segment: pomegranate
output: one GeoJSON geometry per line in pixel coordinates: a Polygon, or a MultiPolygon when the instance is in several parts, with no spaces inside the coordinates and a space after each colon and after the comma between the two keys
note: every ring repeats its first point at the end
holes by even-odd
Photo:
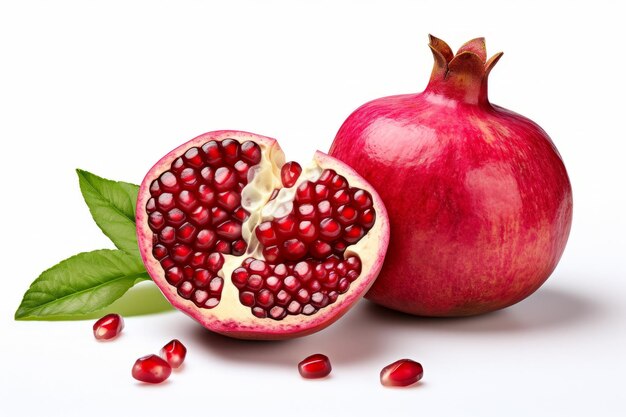
{"type": "Polygon", "coordinates": [[[94,337],[98,340],[109,340],[115,338],[120,334],[124,327],[124,322],[122,317],[118,314],[113,313],[104,316],[95,322],[93,326],[93,331],[94,337]]]}
{"type": "Polygon", "coordinates": [[[388,243],[389,225],[384,205],[373,188],[347,165],[318,151],[309,165],[302,167],[294,162],[285,163],[284,154],[274,139],[240,131],[219,131],[204,134],[174,149],[150,169],[140,187],[136,220],[140,251],[148,272],[170,302],[212,331],[239,338],[280,339],[309,334],[325,327],[337,319],[369,289],[381,268],[388,243]]]}
{"type": "Polygon", "coordinates": [[[401,359],[383,368],[380,373],[380,380],[382,385],[387,386],[398,386],[403,387],[411,385],[422,379],[423,375],[423,368],[421,364],[410,359],[401,359]]]}
{"type": "Polygon", "coordinates": [[[132,376],[137,380],[148,383],[160,383],[166,380],[171,375],[172,369],[170,365],[162,358],[156,355],[152,354],[137,359],[132,369],[132,376]]]}
{"type": "Polygon", "coordinates": [[[160,352],[160,356],[167,361],[169,365],[173,368],[179,368],[182,364],[186,356],[187,350],[185,346],[177,339],[174,339],[169,342],[162,348],[160,352]]]}
{"type": "Polygon", "coordinates": [[[326,355],[320,354],[314,354],[301,361],[298,365],[298,369],[300,374],[303,378],[310,379],[324,378],[330,374],[332,367],[329,359],[326,355]]]}
{"type": "Polygon", "coordinates": [[[487,77],[503,53],[499,53],[487,60],[484,38],[478,38],[465,43],[455,55],[444,41],[431,36],[430,45],[435,63],[428,85],[423,93],[385,97],[366,103],[351,114],[338,131],[329,154],[349,164],[378,190],[389,212],[393,239],[379,278],[366,295],[371,301],[399,311],[426,316],[462,316],[483,313],[506,307],[520,301],[538,289],[554,270],[564,250],[572,222],[572,192],[566,169],[553,142],[539,126],[525,117],[490,103],[487,94],[487,77]]]}

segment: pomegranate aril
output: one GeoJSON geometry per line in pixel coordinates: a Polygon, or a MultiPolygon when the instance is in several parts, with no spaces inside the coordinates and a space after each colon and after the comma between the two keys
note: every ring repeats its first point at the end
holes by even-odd
{"type": "Polygon", "coordinates": [[[340,236],[342,231],[341,226],[337,221],[332,218],[325,218],[320,223],[320,227],[319,234],[322,239],[327,240],[331,240],[335,239],[340,236]]]}
{"type": "Polygon", "coordinates": [[[296,224],[297,226],[296,220],[292,215],[288,215],[281,218],[274,220],[274,224],[275,228],[277,234],[284,238],[289,238],[295,236],[296,232],[296,224]]]}
{"type": "Polygon", "coordinates": [[[242,222],[243,222],[248,219],[248,214],[246,210],[244,208],[240,207],[233,212],[233,217],[238,220],[242,222]]]}
{"type": "Polygon", "coordinates": [[[360,259],[356,256],[351,256],[347,258],[345,262],[348,268],[352,270],[356,270],[360,271],[361,265],[360,259]]]}
{"type": "Polygon", "coordinates": [[[155,211],[156,209],[156,203],[155,198],[149,198],[146,204],[146,210],[148,214],[149,214],[155,211]]]}
{"type": "Polygon", "coordinates": [[[281,288],[282,284],[281,280],[275,276],[269,276],[265,281],[265,286],[271,291],[275,293],[277,291],[281,288]]]}
{"type": "Polygon", "coordinates": [[[233,240],[237,239],[241,237],[241,224],[237,222],[233,221],[227,221],[218,226],[217,230],[217,234],[224,239],[233,240]]]}
{"type": "Polygon", "coordinates": [[[167,226],[161,230],[159,234],[159,241],[168,245],[175,242],[176,238],[176,232],[174,228],[170,226],[167,226]]]}
{"type": "Polygon", "coordinates": [[[307,252],[307,248],[305,244],[301,241],[297,239],[290,239],[283,242],[282,247],[281,253],[286,259],[294,261],[300,259],[305,256],[307,252]]]}
{"type": "Polygon", "coordinates": [[[313,199],[314,193],[314,187],[310,181],[303,182],[297,187],[295,201],[299,203],[309,203],[313,202],[314,198],[313,199]]]}
{"type": "Polygon", "coordinates": [[[280,251],[278,247],[276,246],[271,246],[264,248],[262,252],[264,257],[266,261],[273,263],[273,262],[277,262],[281,257],[280,251]]]}
{"type": "Polygon", "coordinates": [[[329,359],[326,355],[320,354],[315,354],[308,357],[301,361],[298,365],[298,370],[301,376],[308,379],[322,378],[327,376],[331,373],[332,367],[329,359]]]}
{"type": "Polygon", "coordinates": [[[237,182],[236,176],[234,172],[228,167],[223,166],[218,168],[215,172],[214,177],[214,186],[217,191],[225,191],[233,187],[237,182]]]}
{"type": "Polygon", "coordinates": [[[161,191],[160,185],[158,180],[153,180],[153,181],[150,186],[150,193],[152,197],[157,197],[161,194],[162,190],[161,191]]]}
{"type": "Polygon", "coordinates": [[[214,207],[211,210],[212,225],[219,225],[229,219],[229,213],[221,208],[219,207],[214,207]]]}
{"type": "Polygon", "coordinates": [[[319,281],[314,279],[307,283],[307,286],[310,292],[312,293],[321,290],[321,285],[319,281]]]}
{"type": "Polygon", "coordinates": [[[240,205],[241,199],[240,194],[233,191],[226,191],[218,194],[218,204],[226,210],[228,211],[232,211],[240,205]]]}
{"type": "Polygon", "coordinates": [[[156,355],[149,355],[137,359],[132,369],[132,376],[139,381],[149,383],[160,383],[166,380],[171,375],[172,367],[164,359],[156,355]]]}
{"type": "Polygon", "coordinates": [[[183,156],[183,158],[187,165],[196,168],[200,168],[204,165],[204,161],[198,148],[193,146],[192,148],[188,149],[183,156]]]}
{"type": "Polygon", "coordinates": [[[165,277],[168,283],[174,286],[176,286],[182,281],[184,277],[182,269],[177,266],[175,266],[165,271],[165,277]]]}
{"type": "Polygon", "coordinates": [[[175,262],[168,256],[167,256],[161,260],[160,263],[164,270],[166,270],[174,266],[175,266],[175,262]]]}
{"type": "Polygon", "coordinates": [[[309,264],[307,262],[301,261],[303,262],[298,262],[294,267],[293,271],[295,276],[304,282],[308,281],[313,275],[313,271],[309,264]]]}
{"type": "Polygon", "coordinates": [[[342,256],[347,247],[347,245],[345,242],[341,241],[338,241],[333,244],[333,252],[338,256],[342,256]]]}
{"type": "Polygon", "coordinates": [[[298,225],[298,235],[301,240],[308,243],[316,239],[317,235],[317,229],[313,223],[308,220],[304,220],[306,221],[301,221],[298,225]]]}
{"type": "Polygon", "coordinates": [[[249,275],[248,271],[243,267],[242,267],[235,269],[232,274],[231,279],[233,283],[236,287],[240,289],[244,288],[247,282],[249,275]]]}
{"type": "Polygon", "coordinates": [[[337,289],[340,294],[344,294],[349,288],[350,284],[350,281],[345,277],[340,279],[337,285],[337,289]]]}
{"type": "Polygon", "coordinates": [[[162,193],[157,199],[157,204],[159,209],[163,211],[168,211],[175,207],[175,203],[174,199],[173,194],[169,193],[162,193]]]}
{"type": "Polygon", "coordinates": [[[337,213],[339,222],[345,226],[353,223],[357,220],[358,212],[354,208],[348,205],[343,205],[338,208],[337,213]]]}
{"type": "Polygon", "coordinates": [[[275,306],[270,309],[269,314],[270,317],[276,320],[280,320],[286,316],[287,314],[286,309],[280,306],[275,306]]]}
{"type": "Polygon", "coordinates": [[[243,240],[237,240],[233,242],[231,246],[231,250],[232,254],[236,256],[240,256],[244,254],[247,248],[247,243],[243,240]]]}
{"type": "Polygon", "coordinates": [[[215,277],[210,281],[209,286],[209,290],[214,294],[220,295],[223,288],[223,279],[220,277],[215,277]]]}
{"type": "Polygon", "coordinates": [[[324,200],[328,197],[329,193],[328,187],[322,184],[317,184],[314,189],[314,193],[316,198],[316,200],[321,201],[319,200],[324,200]]]}
{"type": "Polygon", "coordinates": [[[210,166],[206,166],[201,169],[200,174],[200,175],[206,184],[201,184],[204,185],[209,184],[213,182],[214,178],[214,172],[210,166]]]}
{"type": "Polygon", "coordinates": [[[215,140],[207,142],[201,148],[206,160],[210,165],[214,165],[222,161],[222,156],[220,146],[215,140]]]}
{"type": "Polygon", "coordinates": [[[231,164],[231,165],[235,163],[239,158],[240,147],[239,142],[233,139],[226,139],[221,142],[223,156],[227,163],[231,164]]]}
{"type": "Polygon", "coordinates": [[[247,281],[246,286],[249,290],[256,291],[262,288],[263,282],[263,278],[259,275],[257,274],[253,274],[248,277],[247,281]]]}
{"type": "Polygon", "coordinates": [[[291,301],[287,307],[287,312],[292,315],[295,315],[300,314],[301,310],[302,312],[302,308],[301,304],[294,300],[292,301],[291,301]]]}
{"type": "Polygon", "coordinates": [[[328,294],[329,299],[329,303],[333,303],[337,300],[339,295],[337,291],[330,291],[328,294]]]}
{"type": "Polygon", "coordinates": [[[241,144],[241,156],[248,164],[253,165],[257,165],[261,160],[261,150],[258,144],[251,141],[247,141],[241,144]]]}
{"type": "Polygon", "coordinates": [[[317,208],[318,216],[323,219],[324,218],[331,217],[333,212],[332,207],[329,201],[325,200],[322,201],[321,201],[317,204],[317,208]]]}
{"type": "Polygon", "coordinates": [[[258,318],[265,318],[267,317],[267,313],[266,312],[263,308],[259,307],[256,307],[252,308],[252,314],[258,318]]]}
{"type": "Polygon", "coordinates": [[[298,207],[298,217],[303,220],[314,220],[316,216],[315,208],[312,204],[306,203],[307,204],[303,204],[298,207]]]}
{"type": "Polygon", "coordinates": [[[180,178],[182,183],[185,187],[190,188],[197,184],[197,176],[195,170],[192,168],[185,168],[180,174],[180,178]]]}
{"type": "Polygon", "coordinates": [[[364,227],[369,229],[370,228],[374,225],[375,221],[375,213],[373,209],[368,209],[364,211],[363,211],[359,217],[359,223],[364,226],[364,227]]]}
{"type": "Polygon", "coordinates": [[[194,290],[194,288],[191,282],[189,281],[185,281],[179,286],[178,287],[178,291],[177,291],[180,296],[186,299],[190,298],[194,290]]]}
{"type": "Polygon", "coordinates": [[[321,241],[316,239],[311,245],[309,249],[309,253],[314,257],[318,259],[325,259],[332,253],[332,249],[330,245],[326,242],[321,241]]]}
{"type": "Polygon", "coordinates": [[[212,278],[211,274],[208,270],[204,269],[197,269],[194,273],[193,281],[194,285],[198,288],[203,288],[207,286],[212,278]]]}
{"type": "Polygon", "coordinates": [[[317,182],[323,184],[328,185],[331,183],[332,179],[336,174],[334,170],[329,169],[325,169],[322,173],[318,179],[317,182]]]}
{"type": "Polygon", "coordinates": [[[358,278],[359,274],[360,273],[354,270],[352,270],[348,272],[346,276],[350,282],[356,281],[355,280],[358,278]]]}
{"type": "Polygon", "coordinates": [[[152,253],[154,257],[158,260],[160,260],[167,255],[168,252],[166,247],[160,244],[155,244],[157,245],[154,245],[152,253]]]}
{"type": "Polygon", "coordinates": [[[179,209],[178,208],[174,208],[167,213],[167,220],[169,224],[175,226],[179,226],[184,222],[186,218],[184,213],[179,209]]]}
{"type": "Polygon", "coordinates": [[[298,280],[293,276],[291,275],[286,277],[283,281],[283,282],[285,289],[292,293],[293,293],[299,289],[301,285],[300,284],[299,280],[298,280]]]}
{"type": "Polygon", "coordinates": [[[300,175],[302,171],[302,167],[297,162],[288,162],[283,165],[281,169],[281,180],[284,187],[289,188],[293,186],[296,182],[300,175]]]}
{"type": "Polygon", "coordinates": [[[184,168],[185,162],[186,161],[183,161],[182,157],[178,157],[172,162],[171,167],[171,171],[177,174],[184,168]]]}
{"type": "Polygon", "coordinates": [[[236,162],[233,166],[234,169],[240,181],[247,181],[247,178],[249,170],[249,165],[243,161],[242,162],[241,160],[236,162]]]}
{"type": "Polygon", "coordinates": [[[160,356],[173,368],[179,368],[182,364],[186,356],[187,350],[185,346],[177,339],[173,339],[164,346],[160,351],[160,356]]]}
{"type": "Polygon", "coordinates": [[[162,213],[158,212],[154,212],[150,214],[148,219],[148,223],[152,231],[159,231],[165,224],[165,219],[162,213]]]}
{"type": "Polygon", "coordinates": [[[339,281],[339,276],[336,272],[332,271],[331,272],[327,274],[327,275],[323,281],[323,285],[326,287],[331,288],[335,288],[337,285],[339,281]]]}
{"type": "Polygon", "coordinates": [[[179,193],[178,198],[178,203],[184,210],[189,211],[193,210],[196,206],[198,201],[192,192],[188,190],[184,190],[179,193]]]}
{"type": "Polygon", "coordinates": [[[291,295],[284,290],[280,290],[276,295],[276,303],[279,305],[284,306],[288,304],[291,300],[292,299],[291,295]]]}
{"type": "Polygon", "coordinates": [[[267,276],[271,270],[265,262],[261,260],[253,259],[253,261],[249,264],[248,268],[251,272],[262,275],[263,276],[267,276]]]}
{"type": "Polygon", "coordinates": [[[347,227],[346,228],[343,237],[347,243],[355,243],[357,242],[364,236],[365,232],[361,226],[354,224],[356,225],[351,225],[347,227]]]}
{"type": "Polygon", "coordinates": [[[226,242],[227,241],[218,240],[215,245],[215,251],[223,254],[227,254],[231,252],[231,247],[230,243],[226,242]]]}
{"type": "Polygon", "coordinates": [[[173,246],[171,252],[171,256],[174,261],[180,263],[184,263],[188,260],[192,253],[192,249],[189,246],[181,244],[177,244],[173,246]]]}
{"type": "Polygon", "coordinates": [[[208,185],[202,184],[198,187],[197,193],[198,199],[198,200],[204,204],[208,206],[214,205],[213,204],[215,200],[215,193],[208,185]]]}
{"type": "Polygon", "coordinates": [[[199,289],[194,292],[194,293],[192,298],[194,303],[199,307],[202,307],[207,300],[208,300],[209,296],[208,292],[199,289]]]}
{"type": "Polygon", "coordinates": [[[268,308],[272,306],[274,302],[274,297],[270,290],[266,289],[263,289],[257,294],[256,299],[256,304],[264,308],[268,308]]]}
{"type": "Polygon", "coordinates": [[[94,337],[98,340],[110,340],[116,337],[120,334],[124,327],[124,321],[122,317],[118,314],[113,313],[104,316],[95,322],[93,326],[93,331],[94,337]]]}
{"type": "Polygon", "coordinates": [[[195,244],[196,249],[201,250],[207,250],[211,249],[214,245],[217,239],[216,234],[212,230],[204,229],[199,231],[196,237],[195,244]]]}
{"type": "Polygon", "coordinates": [[[311,315],[318,311],[317,310],[317,309],[310,304],[306,304],[303,308],[302,310],[302,314],[307,315],[311,315]]]}
{"type": "Polygon", "coordinates": [[[179,187],[177,179],[173,173],[167,171],[160,175],[160,185],[162,190],[166,192],[175,192],[179,190],[179,187]]]}
{"type": "Polygon", "coordinates": [[[312,294],[311,295],[311,303],[314,307],[321,308],[325,307],[328,303],[328,296],[325,294],[321,292],[316,292],[312,294]]]}
{"type": "Polygon", "coordinates": [[[380,380],[382,385],[387,386],[400,386],[402,387],[411,385],[419,381],[423,376],[423,368],[421,364],[409,359],[401,359],[383,368],[380,373],[380,380]]]}
{"type": "Polygon", "coordinates": [[[336,206],[341,206],[350,203],[350,195],[347,189],[340,189],[333,194],[331,198],[331,202],[336,206]]]}
{"type": "Polygon", "coordinates": [[[195,238],[196,228],[190,223],[184,223],[178,230],[176,234],[178,239],[179,240],[185,243],[191,243],[194,238],[195,238]]]}
{"type": "Polygon", "coordinates": [[[270,221],[266,221],[261,223],[256,227],[255,232],[256,235],[261,244],[267,247],[268,246],[274,245],[278,242],[276,234],[270,221]]]}
{"type": "Polygon", "coordinates": [[[302,288],[302,289],[299,290],[295,296],[297,300],[303,304],[309,302],[310,298],[310,294],[307,289],[302,288]]]}
{"type": "Polygon", "coordinates": [[[251,307],[253,306],[255,302],[254,293],[249,291],[245,291],[240,293],[239,298],[240,301],[244,306],[251,307]]]}
{"type": "Polygon", "coordinates": [[[288,269],[285,264],[279,264],[274,267],[274,272],[273,270],[274,275],[275,275],[280,278],[284,278],[288,273],[289,272],[288,269]]]}
{"type": "Polygon", "coordinates": [[[207,254],[203,252],[195,252],[192,256],[190,262],[190,266],[194,268],[200,268],[205,266],[206,258],[207,260],[207,254]]]}
{"type": "Polygon", "coordinates": [[[360,210],[368,209],[372,206],[372,202],[371,195],[367,191],[360,189],[352,189],[353,193],[353,197],[352,198],[354,206],[360,210]]]}

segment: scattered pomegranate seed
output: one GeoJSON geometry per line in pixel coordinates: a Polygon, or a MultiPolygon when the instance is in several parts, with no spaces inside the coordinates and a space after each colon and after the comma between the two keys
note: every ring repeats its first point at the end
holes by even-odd
{"type": "Polygon", "coordinates": [[[320,354],[314,354],[302,360],[298,365],[299,374],[304,378],[310,379],[321,378],[325,377],[330,374],[332,369],[331,364],[329,359],[326,355],[320,354]]]}
{"type": "Polygon", "coordinates": [[[421,364],[409,359],[401,359],[385,367],[381,370],[380,377],[381,384],[385,386],[400,386],[402,387],[412,385],[423,378],[423,368],[421,364]]]}
{"type": "Polygon", "coordinates": [[[99,340],[109,340],[114,338],[118,336],[121,332],[124,327],[124,322],[122,317],[118,314],[108,314],[98,320],[94,323],[93,328],[94,337],[99,340]]]}
{"type": "Polygon", "coordinates": [[[170,375],[172,371],[172,367],[163,359],[157,355],[151,354],[137,359],[132,369],[132,376],[137,380],[148,383],[160,383],[166,380],[170,375]]]}
{"type": "Polygon", "coordinates": [[[186,356],[187,350],[185,346],[177,339],[173,339],[162,348],[160,352],[160,356],[167,361],[169,365],[173,368],[179,368],[182,364],[186,356]]]}

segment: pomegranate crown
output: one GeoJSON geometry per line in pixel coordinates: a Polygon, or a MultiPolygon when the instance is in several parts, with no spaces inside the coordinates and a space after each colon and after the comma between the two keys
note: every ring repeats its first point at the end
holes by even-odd
{"type": "Polygon", "coordinates": [[[487,88],[488,74],[503,55],[500,51],[487,60],[485,39],[481,37],[470,40],[461,46],[455,55],[447,43],[433,35],[429,35],[429,46],[433,54],[434,62],[433,70],[426,91],[442,95],[471,104],[488,103],[487,88]]]}

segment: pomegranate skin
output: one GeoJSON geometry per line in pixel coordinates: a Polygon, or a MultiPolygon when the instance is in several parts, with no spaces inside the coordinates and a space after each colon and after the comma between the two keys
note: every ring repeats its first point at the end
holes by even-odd
{"type": "Polygon", "coordinates": [[[429,85],[423,93],[386,97],[369,102],[352,113],[338,131],[329,153],[350,165],[377,189],[388,210],[392,238],[380,275],[365,297],[371,301],[396,310],[421,316],[464,316],[485,313],[512,305],[527,297],[540,287],[554,270],[565,248],[572,221],[572,191],[566,170],[558,151],[545,131],[525,117],[489,103],[487,96],[487,76],[501,53],[485,62],[484,38],[468,41],[455,56],[443,41],[430,37],[435,64],[429,85]]]}

